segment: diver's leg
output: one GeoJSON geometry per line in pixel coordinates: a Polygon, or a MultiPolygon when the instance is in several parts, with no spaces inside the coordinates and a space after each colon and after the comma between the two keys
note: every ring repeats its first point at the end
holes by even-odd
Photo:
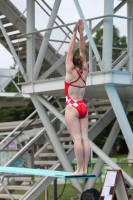
{"type": "Polygon", "coordinates": [[[90,156],[90,151],[91,151],[89,142],[88,137],[88,114],[85,118],[81,119],[80,120],[80,124],[82,137],[83,151],[84,164],[83,169],[84,174],[87,174],[88,169],[88,165],[90,156]]]}
{"type": "Polygon", "coordinates": [[[72,137],[74,143],[74,147],[75,155],[77,163],[77,170],[72,174],[75,175],[82,175],[83,173],[83,150],[84,152],[83,148],[81,132],[80,122],[79,121],[78,114],[77,110],[73,107],[69,105],[66,108],[65,116],[65,120],[67,128],[69,132],[72,137]]]}

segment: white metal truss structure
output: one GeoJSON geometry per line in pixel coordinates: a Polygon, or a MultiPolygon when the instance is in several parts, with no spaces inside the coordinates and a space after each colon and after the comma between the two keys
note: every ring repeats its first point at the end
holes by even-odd
{"type": "Polygon", "coordinates": [[[1,109],[3,107],[20,106],[27,105],[27,102],[28,104],[30,100],[30,96],[27,94],[22,94],[21,91],[17,85],[14,80],[13,80],[18,72],[18,70],[14,69],[0,69],[0,105],[1,109]],[[14,86],[18,92],[10,93],[5,92],[5,90],[6,86],[11,82],[15,85],[14,86]]]}
{"type": "MultiPolygon", "coordinates": [[[[71,161],[75,158],[72,140],[66,129],[64,117],[65,103],[63,88],[63,84],[65,73],[65,61],[68,44],[72,33],[72,25],[75,23],[65,24],[58,15],[58,11],[62,0],[55,0],[52,10],[47,1],[41,0],[29,0],[25,1],[27,17],[25,14],[25,10],[20,12],[16,6],[15,0],[0,0],[0,12],[1,16],[0,21],[0,37],[2,45],[13,55],[19,67],[20,72],[25,81],[22,85],[22,93],[29,95],[36,109],[35,113],[31,114],[32,116],[37,112],[41,121],[40,127],[36,130],[36,134],[32,134],[26,145],[5,165],[9,166],[18,158],[41,137],[44,136],[46,140],[41,150],[34,155],[35,162],[34,165],[37,166],[43,164],[50,166],[54,170],[59,170],[72,171],[71,161]],[[47,20],[46,28],[43,30],[37,30],[35,23],[35,9],[36,7],[42,10],[47,20]]],[[[84,22],[86,36],[85,34],[86,45],[88,49],[87,53],[90,71],[87,78],[87,84],[85,97],[89,110],[89,123],[88,132],[90,144],[92,149],[99,157],[98,161],[93,169],[93,173],[98,176],[105,161],[112,169],[119,169],[119,166],[114,163],[108,156],[109,153],[116,139],[120,129],[121,129],[130,152],[133,158],[133,147],[132,143],[133,137],[132,131],[126,116],[132,106],[133,100],[133,37],[133,1],[123,0],[119,4],[115,9],[113,0],[104,0],[105,11],[104,16],[93,19],[85,19],[84,14],[81,8],[78,0],[73,0],[78,13],[84,22]],[[113,34],[113,26],[119,19],[124,24],[124,31],[126,28],[127,48],[121,50],[121,54],[114,60],[112,60],[113,51],[118,48],[112,46],[113,34]],[[100,133],[116,116],[116,119],[108,138],[102,150],[97,147],[93,141],[100,133]],[[102,54],[101,56],[93,38],[93,34],[103,26],[103,37],[102,54]],[[126,3],[128,16],[126,17],[115,16],[114,13],[121,9],[126,3]]],[[[12,194],[12,191],[19,189],[26,176],[18,183],[17,179],[10,178],[9,182],[4,182],[0,190],[0,198],[4,199],[8,198],[13,199],[33,200],[55,179],[50,177],[45,177],[35,181],[34,185],[23,189],[27,192],[23,195],[18,195],[12,194]]],[[[4,143],[7,138],[16,134],[18,130],[31,116],[28,118],[17,127],[1,141],[0,146],[2,150],[4,143]]],[[[82,191],[78,180],[72,180],[71,183],[79,195],[82,191]]],[[[123,170],[124,179],[133,187],[133,179],[123,170]]],[[[84,189],[92,188],[96,180],[87,180],[87,182],[84,189]]],[[[78,36],[77,38],[75,49],[78,50],[78,36]]],[[[18,138],[20,144],[25,138],[18,138]]],[[[28,130],[25,134],[27,138],[29,137],[28,130]]]]}

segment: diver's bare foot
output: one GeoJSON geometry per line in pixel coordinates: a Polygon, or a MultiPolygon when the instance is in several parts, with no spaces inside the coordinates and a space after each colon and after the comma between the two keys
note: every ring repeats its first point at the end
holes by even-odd
{"type": "Polygon", "coordinates": [[[79,172],[77,169],[75,172],[70,175],[74,176],[79,175],[79,176],[86,175],[82,172],[79,172]]]}

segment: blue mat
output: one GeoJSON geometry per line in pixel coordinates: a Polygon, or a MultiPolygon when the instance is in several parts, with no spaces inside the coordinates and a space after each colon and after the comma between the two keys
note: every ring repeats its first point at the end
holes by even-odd
{"type": "Polygon", "coordinates": [[[44,176],[51,177],[64,178],[68,179],[73,178],[93,178],[97,176],[93,175],[91,175],[87,174],[89,175],[78,176],[74,176],[70,175],[73,173],[71,172],[66,172],[58,171],[50,170],[40,169],[24,168],[12,167],[8,167],[0,166],[0,172],[8,173],[13,174],[11,173],[16,174],[32,175],[35,175],[44,176]]]}

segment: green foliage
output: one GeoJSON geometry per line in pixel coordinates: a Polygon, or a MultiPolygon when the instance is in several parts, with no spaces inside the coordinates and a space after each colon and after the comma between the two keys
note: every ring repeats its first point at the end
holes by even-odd
{"type": "MultiPolygon", "coordinates": [[[[16,88],[12,82],[5,88],[5,92],[18,92],[17,88],[16,88]]],[[[14,80],[15,83],[17,83],[17,77],[15,77],[14,80]]],[[[19,86],[18,86],[19,88],[21,87],[19,86]]]]}
{"type": "Polygon", "coordinates": [[[96,138],[95,137],[94,143],[96,143],[99,148],[102,149],[108,137],[111,130],[116,119],[115,119],[105,128],[104,129],[96,138]]]}
{"type": "MultiPolygon", "coordinates": [[[[96,137],[94,141],[100,149],[102,149],[106,141],[113,126],[116,120],[115,118],[100,134],[96,137]]],[[[116,149],[116,145],[118,142],[119,140],[121,145],[122,144],[123,144],[124,140],[125,141],[122,131],[120,129],[120,131],[114,145],[113,144],[112,153],[115,154],[113,153],[117,154],[116,149]],[[123,141],[123,142],[121,141],[122,139],[123,141]]],[[[132,130],[133,130],[133,111],[130,111],[127,116],[128,120],[132,130]]],[[[122,145],[121,146],[121,152],[124,154],[128,153],[127,152],[127,147],[124,146],[126,145],[122,145]]]]}
{"type": "Polygon", "coordinates": [[[16,69],[17,64],[15,58],[14,57],[12,58],[14,62],[13,66],[10,66],[11,69],[16,69]]]}
{"type": "MultiPolygon", "coordinates": [[[[117,27],[113,26],[113,47],[125,49],[127,46],[126,41],[126,37],[124,36],[121,37],[119,31],[117,27]]],[[[101,46],[102,46],[103,42],[103,29],[99,29],[96,33],[96,34],[94,38],[94,42],[95,40],[96,45],[101,46]]],[[[116,60],[116,57],[117,59],[120,55],[122,51],[123,50],[113,49],[112,60],[116,60]]],[[[101,47],[97,47],[100,55],[102,58],[102,49],[101,47]]]]}
{"type": "Polygon", "coordinates": [[[34,106],[32,102],[31,102],[26,106],[19,107],[15,107],[1,108],[0,111],[0,122],[4,122],[15,121],[23,120],[27,117],[35,110],[34,106]]]}
{"type": "MultiPolygon", "coordinates": [[[[118,28],[117,29],[114,25],[113,30],[113,47],[122,48],[123,49],[127,48],[126,39],[126,37],[124,36],[120,37],[119,31],[118,28]]],[[[113,50],[113,55],[112,56],[113,60],[114,60],[120,56],[121,52],[120,50],[113,50]]]]}
{"type": "Polygon", "coordinates": [[[133,129],[133,111],[130,111],[128,115],[129,124],[130,124],[132,131],[133,129]]]}
{"type": "Polygon", "coordinates": [[[97,46],[97,48],[101,58],[102,58],[102,51],[103,37],[103,29],[99,29],[99,31],[98,29],[94,38],[93,38],[95,42],[95,43],[97,46]]]}

